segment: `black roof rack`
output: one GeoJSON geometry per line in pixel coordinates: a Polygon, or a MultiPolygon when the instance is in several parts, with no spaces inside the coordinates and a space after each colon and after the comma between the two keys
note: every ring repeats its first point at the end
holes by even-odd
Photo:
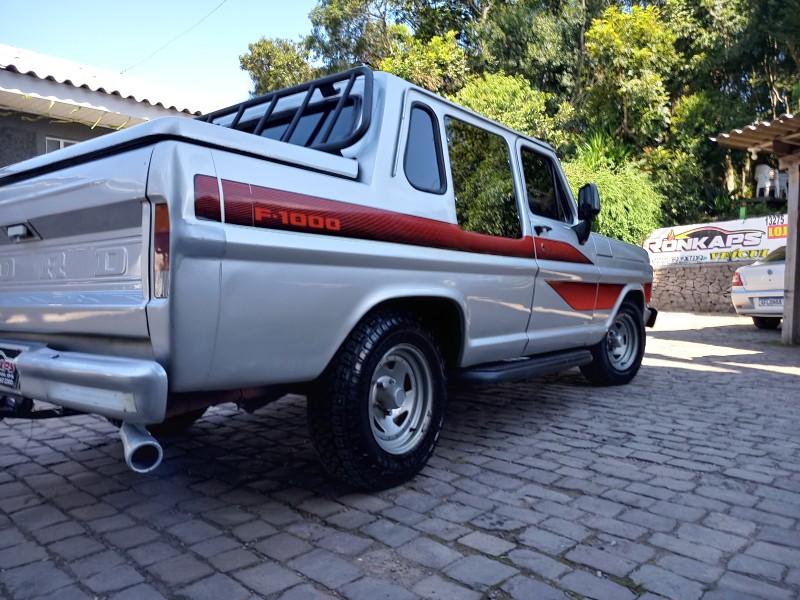
{"type": "Polygon", "coordinates": [[[282,90],[278,90],[196,118],[198,120],[328,152],[337,152],[353,144],[362,137],[370,125],[372,104],[373,74],[368,67],[358,67],[345,72],[328,76],[282,90]],[[299,127],[305,116],[308,123],[303,123],[302,134],[299,127]]]}

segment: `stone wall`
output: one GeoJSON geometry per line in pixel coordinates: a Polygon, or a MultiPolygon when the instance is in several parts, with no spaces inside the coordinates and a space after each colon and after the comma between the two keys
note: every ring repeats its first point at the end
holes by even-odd
{"type": "Polygon", "coordinates": [[[707,265],[679,266],[666,267],[655,270],[651,304],[660,310],[696,313],[735,313],[730,299],[731,279],[736,268],[748,263],[742,262],[707,265]]]}

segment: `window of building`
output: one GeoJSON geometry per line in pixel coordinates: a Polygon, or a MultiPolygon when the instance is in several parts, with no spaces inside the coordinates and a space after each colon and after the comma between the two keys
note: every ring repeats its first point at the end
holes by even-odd
{"type": "Polygon", "coordinates": [[[50,153],[67,147],[73,145],[77,143],[77,141],[60,138],[52,137],[48,136],[46,139],[46,153],[50,153]]]}
{"type": "Polygon", "coordinates": [[[449,117],[444,120],[450,159],[458,224],[464,230],[490,235],[512,238],[521,238],[521,229],[514,187],[508,146],[501,136],[462,121],[449,117]]]}
{"type": "Polygon", "coordinates": [[[439,131],[435,116],[430,109],[420,104],[414,104],[411,110],[404,162],[406,177],[413,187],[420,190],[440,194],[446,189],[439,131]]]}
{"type": "Polygon", "coordinates": [[[552,162],[546,157],[539,154],[528,148],[523,148],[521,154],[522,164],[528,203],[532,213],[539,216],[563,222],[572,222],[572,214],[565,195],[560,192],[561,188],[554,176],[552,162]]]}

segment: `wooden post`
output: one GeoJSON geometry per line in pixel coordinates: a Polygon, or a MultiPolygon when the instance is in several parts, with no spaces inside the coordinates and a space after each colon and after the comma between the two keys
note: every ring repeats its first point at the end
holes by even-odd
{"type": "Polygon", "coordinates": [[[780,169],[788,169],[789,177],[788,202],[788,230],[784,290],[784,316],[782,328],[782,340],[784,344],[796,345],[800,344],[800,297],[797,286],[800,281],[800,213],[799,205],[800,201],[800,154],[790,154],[780,158],[780,169]]]}

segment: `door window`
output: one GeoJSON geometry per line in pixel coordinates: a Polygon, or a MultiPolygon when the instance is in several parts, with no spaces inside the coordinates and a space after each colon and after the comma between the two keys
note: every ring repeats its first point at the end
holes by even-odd
{"type": "Polygon", "coordinates": [[[445,125],[455,199],[457,220],[460,227],[466,231],[510,238],[521,238],[521,229],[512,175],[509,150],[504,138],[486,130],[447,116],[445,125]]]}

